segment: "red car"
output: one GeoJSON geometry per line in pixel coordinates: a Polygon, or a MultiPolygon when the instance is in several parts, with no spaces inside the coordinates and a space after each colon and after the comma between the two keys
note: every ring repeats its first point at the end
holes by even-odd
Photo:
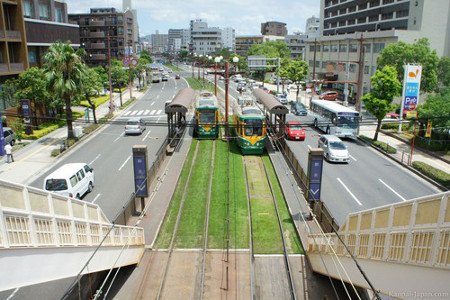
{"type": "Polygon", "coordinates": [[[301,126],[301,122],[295,121],[290,121],[286,123],[285,130],[285,135],[287,139],[292,140],[299,140],[304,141],[306,136],[305,131],[301,126]]]}
{"type": "Polygon", "coordinates": [[[325,100],[334,101],[338,98],[338,94],[339,95],[337,91],[327,91],[323,93],[319,96],[319,98],[325,100]]]}

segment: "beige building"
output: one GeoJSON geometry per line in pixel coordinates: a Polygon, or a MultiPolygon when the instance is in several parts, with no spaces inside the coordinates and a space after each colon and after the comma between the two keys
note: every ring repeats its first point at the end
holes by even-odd
{"type": "Polygon", "coordinates": [[[286,36],[288,32],[287,33],[286,23],[284,23],[276,21],[268,21],[270,22],[261,23],[261,34],[263,35],[282,36],[286,36]]]}

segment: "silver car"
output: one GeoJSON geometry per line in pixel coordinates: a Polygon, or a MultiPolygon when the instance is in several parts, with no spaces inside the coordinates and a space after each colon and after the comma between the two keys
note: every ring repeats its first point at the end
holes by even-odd
{"type": "Polygon", "coordinates": [[[318,147],[324,151],[324,155],[325,159],[331,162],[340,162],[349,163],[349,153],[346,146],[342,141],[342,140],[337,137],[333,135],[322,135],[319,139],[318,143],[318,147]]]}
{"type": "Polygon", "coordinates": [[[132,134],[141,134],[145,129],[145,123],[143,119],[138,117],[134,117],[127,120],[125,127],[125,135],[132,134]]]}
{"type": "Polygon", "coordinates": [[[8,142],[12,147],[14,145],[16,140],[16,136],[14,132],[11,128],[7,127],[3,127],[3,133],[5,146],[8,142]]]}

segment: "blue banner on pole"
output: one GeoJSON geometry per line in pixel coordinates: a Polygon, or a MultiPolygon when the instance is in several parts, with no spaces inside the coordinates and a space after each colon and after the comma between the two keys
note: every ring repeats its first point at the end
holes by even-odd
{"type": "Polygon", "coordinates": [[[146,197],[148,196],[147,175],[147,169],[145,156],[135,155],[133,157],[134,172],[135,186],[135,192],[137,197],[146,197]]]}

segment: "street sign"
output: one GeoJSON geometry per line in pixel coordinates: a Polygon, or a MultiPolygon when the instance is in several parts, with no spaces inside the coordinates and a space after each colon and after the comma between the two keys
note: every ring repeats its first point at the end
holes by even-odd
{"type": "Polygon", "coordinates": [[[267,60],[265,56],[250,56],[247,58],[248,62],[248,68],[251,69],[265,69],[267,66],[267,60]]]}
{"type": "Polygon", "coordinates": [[[405,73],[403,95],[402,99],[403,99],[402,103],[403,111],[413,111],[417,108],[419,101],[420,83],[421,77],[421,73],[422,69],[421,66],[415,65],[405,65],[405,73]]]}
{"type": "Polygon", "coordinates": [[[126,67],[129,66],[130,62],[130,59],[128,58],[124,58],[122,59],[123,65],[124,66],[126,67]]]}
{"type": "Polygon", "coordinates": [[[136,197],[148,197],[148,187],[147,164],[147,147],[143,145],[135,145],[132,150],[133,154],[133,164],[135,189],[135,193],[136,197]]]}
{"type": "Polygon", "coordinates": [[[136,66],[138,64],[138,60],[134,58],[131,60],[131,62],[132,66],[136,66]]]}
{"type": "Polygon", "coordinates": [[[430,120],[428,120],[427,127],[426,131],[425,136],[426,137],[430,138],[431,137],[432,129],[432,121],[430,120]]]}
{"type": "Polygon", "coordinates": [[[321,196],[321,184],[323,165],[323,149],[310,149],[308,157],[308,175],[307,173],[308,181],[308,201],[319,201],[321,196]]]}
{"type": "Polygon", "coordinates": [[[23,119],[25,124],[25,133],[29,135],[30,134],[32,134],[31,122],[30,101],[29,99],[24,99],[22,100],[21,101],[21,106],[23,115],[23,119]]]}

